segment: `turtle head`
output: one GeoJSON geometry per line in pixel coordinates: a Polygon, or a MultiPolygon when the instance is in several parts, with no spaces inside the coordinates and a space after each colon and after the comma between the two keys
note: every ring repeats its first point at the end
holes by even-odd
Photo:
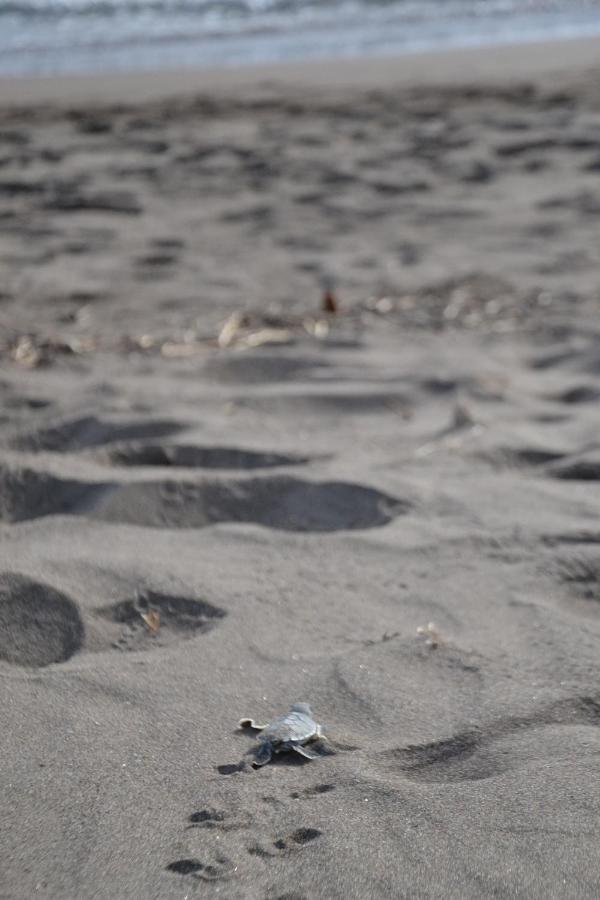
{"type": "Polygon", "coordinates": [[[312,711],[309,704],[303,702],[294,703],[291,707],[292,711],[301,713],[306,715],[312,718],[312,711]]]}

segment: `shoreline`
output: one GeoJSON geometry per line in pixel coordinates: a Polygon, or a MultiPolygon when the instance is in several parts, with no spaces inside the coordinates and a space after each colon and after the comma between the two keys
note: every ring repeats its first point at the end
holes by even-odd
{"type": "Polygon", "coordinates": [[[226,92],[259,87],[346,88],[408,87],[454,85],[469,83],[504,84],[526,79],[538,81],[543,78],[550,86],[555,78],[563,86],[586,70],[600,68],[600,36],[411,53],[387,57],[373,57],[220,67],[55,76],[0,76],[0,106],[5,108],[49,102],[57,105],[79,103],[109,103],[115,100],[131,103],[141,103],[204,92],[226,92]]]}

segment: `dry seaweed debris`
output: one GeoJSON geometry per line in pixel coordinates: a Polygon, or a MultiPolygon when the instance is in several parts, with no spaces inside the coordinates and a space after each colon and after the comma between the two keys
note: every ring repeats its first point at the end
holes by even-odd
{"type": "Polygon", "coordinates": [[[570,291],[553,292],[539,287],[519,289],[503,278],[484,272],[471,272],[457,277],[427,284],[413,289],[399,290],[368,298],[363,308],[368,312],[380,316],[390,316],[406,327],[438,331],[483,329],[499,333],[511,333],[521,329],[534,327],[541,322],[547,325],[549,315],[555,310],[560,313],[568,303],[570,307],[582,298],[570,291]]]}
{"type": "Polygon", "coordinates": [[[266,327],[253,328],[248,320],[239,313],[233,313],[228,318],[219,332],[217,339],[218,348],[224,349],[234,347],[238,349],[255,348],[267,344],[289,344],[293,338],[291,329],[286,327],[266,327]]]}
{"type": "Polygon", "coordinates": [[[173,334],[122,335],[111,339],[87,333],[50,335],[32,333],[14,334],[0,342],[0,360],[4,357],[20,367],[34,369],[50,365],[61,357],[99,352],[159,355],[168,359],[184,359],[215,350],[240,351],[268,345],[288,345],[307,336],[317,341],[327,340],[333,329],[342,329],[347,326],[363,328],[370,318],[388,318],[401,326],[434,330],[483,328],[499,332],[509,332],[547,322],[552,309],[563,310],[566,301],[571,305],[581,299],[575,294],[555,294],[539,289],[519,290],[503,279],[484,273],[476,272],[406,292],[400,291],[370,298],[342,307],[336,291],[329,284],[324,284],[318,311],[296,314],[285,311],[233,310],[214,332],[202,331],[200,321],[173,334]]]}
{"type": "Polygon", "coordinates": [[[291,345],[295,340],[307,335],[318,340],[323,340],[329,335],[330,325],[327,319],[323,317],[263,314],[235,311],[225,320],[216,339],[216,344],[219,349],[228,349],[237,350],[252,349],[265,345],[291,345]]]}
{"type": "Polygon", "coordinates": [[[154,608],[151,608],[146,611],[140,611],[141,618],[145,623],[153,634],[158,633],[160,626],[160,611],[154,608]]]}
{"type": "Polygon", "coordinates": [[[235,311],[228,316],[217,336],[217,345],[221,348],[226,348],[232,345],[237,339],[244,325],[244,315],[239,311],[235,311]]]}
{"type": "Polygon", "coordinates": [[[31,334],[22,334],[7,343],[6,347],[11,360],[21,367],[32,369],[47,365],[58,355],[77,355],[92,351],[97,345],[92,337],[73,337],[69,338],[43,337],[31,334]]]}

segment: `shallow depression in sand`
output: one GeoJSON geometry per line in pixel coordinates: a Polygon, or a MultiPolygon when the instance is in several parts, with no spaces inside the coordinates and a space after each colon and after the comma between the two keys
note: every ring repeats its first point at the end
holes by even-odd
{"type": "Polygon", "coordinates": [[[197,528],[220,522],[246,522],[289,531],[326,532],[348,529],[363,529],[382,526],[408,510],[409,504],[365,486],[342,482],[314,482],[285,476],[196,483],[173,481],[119,485],[108,491],[85,513],[91,517],[109,521],[156,527],[197,528]]]}
{"type": "Polygon", "coordinates": [[[175,480],[100,483],[64,480],[45,473],[23,470],[0,470],[0,520],[15,522],[56,514],[80,515],[103,521],[160,528],[200,528],[222,522],[247,522],[282,530],[305,532],[327,532],[381,527],[410,510],[410,503],[363,485],[336,481],[317,482],[281,475],[247,478],[203,480],[198,482],[175,480]]]}
{"type": "Polygon", "coordinates": [[[0,577],[0,658],[10,663],[22,666],[41,667],[65,661],[81,648],[84,637],[84,627],[76,604],[65,595],[46,585],[16,573],[2,573],[0,577]]]}
{"type": "Polygon", "coordinates": [[[27,468],[18,468],[0,467],[0,521],[17,522],[53,514],[68,513],[80,508],[97,491],[106,487],[93,485],[89,483],[56,477],[46,472],[40,472],[27,468]]]}
{"type": "Polygon", "coordinates": [[[184,428],[182,424],[168,420],[117,422],[104,421],[94,416],[86,416],[72,419],[29,433],[16,436],[10,442],[10,447],[31,452],[49,451],[54,452],[67,452],[96,447],[121,441],[152,439],[169,436],[177,433],[184,428]]]}
{"type": "Polygon", "coordinates": [[[110,623],[105,639],[108,643],[101,641],[96,649],[103,649],[107,646],[121,650],[143,650],[152,649],[207,632],[227,615],[227,611],[204,600],[147,590],[132,598],[128,598],[95,610],[96,616],[110,623]]]}
{"type": "Polygon", "coordinates": [[[540,707],[523,716],[508,716],[484,727],[456,733],[450,737],[424,744],[384,751],[379,758],[383,765],[396,770],[409,780],[426,783],[446,783],[484,780],[524,766],[542,764],[551,754],[545,742],[533,736],[545,728],[554,729],[583,726],[598,728],[600,724],[600,703],[596,696],[581,695],[562,699],[545,707],[540,707]]]}
{"type": "Polygon", "coordinates": [[[170,467],[242,470],[306,464],[310,459],[302,456],[248,450],[232,447],[155,444],[145,444],[141,443],[116,447],[101,453],[100,461],[119,466],[137,466],[170,467]]]}

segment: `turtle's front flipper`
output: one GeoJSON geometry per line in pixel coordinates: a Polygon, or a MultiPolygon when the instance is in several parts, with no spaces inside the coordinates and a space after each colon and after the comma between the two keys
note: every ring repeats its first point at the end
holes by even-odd
{"type": "Polygon", "coordinates": [[[244,718],[239,721],[239,728],[244,729],[250,729],[260,731],[264,730],[268,726],[256,724],[254,720],[250,718],[244,718]]]}
{"type": "Polygon", "coordinates": [[[266,741],[259,743],[259,745],[253,753],[254,759],[253,757],[252,766],[259,767],[266,765],[271,759],[272,755],[272,748],[270,743],[266,741]]]}
{"type": "Polygon", "coordinates": [[[299,744],[292,745],[295,751],[308,759],[316,759],[326,756],[333,755],[335,751],[326,743],[324,737],[303,745],[299,744]]]}
{"type": "Polygon", "coordinates": [[[299,754],[306,758],[311,760],[319,758],[322,755],[308,745],[294,744],[292,749],[293,749],[299,754]]]}

